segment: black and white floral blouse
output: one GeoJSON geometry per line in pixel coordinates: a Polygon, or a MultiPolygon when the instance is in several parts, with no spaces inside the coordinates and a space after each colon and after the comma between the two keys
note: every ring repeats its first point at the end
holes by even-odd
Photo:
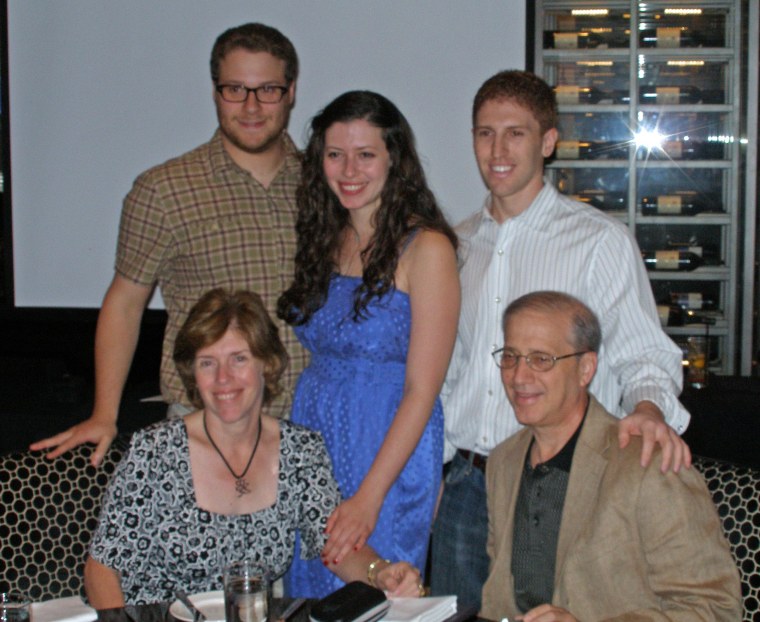
{"type": "Polygon", "coordinates": [[[158,423],[134,435],[127,455],[117,469],[108,488],[98,526],[89,551],[95,560],[119,572],[126,605],[174,600],[174,590],[180,588],[189,593],[220,589],[222,568],[230,562],[242,559],[259,560],[276,578],[284,573],[292,561],[296,530],[300,531],[303,557],[317,557],[325,542],[324,528],[328,517],[341,501],[340,492],[333,476],[330,458],[320,434],[287,421],[279,421],[281,434],[277,498],[274,505],[251,514],[221,515],[202,510],[196,503],[190,467],[187,431],[181,418],[158,423]]]}

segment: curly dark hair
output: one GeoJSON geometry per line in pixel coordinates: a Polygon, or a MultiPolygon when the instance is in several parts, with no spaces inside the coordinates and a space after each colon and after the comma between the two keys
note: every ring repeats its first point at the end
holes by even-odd
{"type": "Polygon", "coordinates": [[[263,404],[267,406],[281,391],[279,381],[288,363],[288,356],[278,334],[278,329],[269,316],[259,295],[245,290],[232,291],[224,288],[216,288],[203,295],[193,307],[176,337],[173,354],[174,361],[191,403],[197,408],[203,408],[204,404],[198,391],[195,376],[195,360],[197,352],[221,339],[230,327],[234,327],[248,343],[253,356],[264,362],[264,374],[265,386],[263,404]]]}
{"type": "Polygon", "coordinates": [[[297,193],[298,215],[296,227],[297,241],[294,281],[278,300],[277,315],[290,324],[303,325],[325,302],[330,281],[337,268],[336,261],[342,232],[349,224],[349,214],[329,187],[324,175],[323,162],[326,132],[333,124],[364,120],[381,130],[384,143],[390,155],[390,166],[387,179],[381,193],[381,204],[373,217],[374,233],[361,255],[363,267],[362,284],[355,291],[353,309],[355,321],[364,317],[364,311],[372,298],[380,298],[392,288],[399,258],[412,231],[418,229],[438,231],[447,236],[456,249],[457,237],[447,222],[426,182],[425,175],[416,150],[414,135],[406,119],[394,104],[382,95],[369,91],[352,91],[340,95],[312,119],[310,136],[303,158],[302,178],[297,193]]]}

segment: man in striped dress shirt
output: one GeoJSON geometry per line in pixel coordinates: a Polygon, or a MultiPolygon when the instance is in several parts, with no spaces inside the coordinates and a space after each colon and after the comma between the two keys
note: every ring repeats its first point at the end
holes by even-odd
{"type": "Polygon", "coordinates": [[[633,435],[643,436],[641,463],[648,464],[655,444],[662,446],[662,471],[690,465],[690,452],[679,436],[688,427],[689,415],[677,399],[682,386],[681,351],[661,330],[653,297],[636,241],[622,223],[560,194],[543,176],[545,159],[553,154],[557,138],[557,106],[553,91],[542,79],[523,71],[503,71],[488,79],[479,89],[473,104],[473,138],[476,160],[489,194],[482,209],[459,225],[462,303],[457,340],[442,396],[446,426],[446,476],[444,490],[433,531],[431,584],[434,594],[458,594],[461,604],[480,604],[481,588],[488,575],[486,498],[484,472],[489,451],[521,428],[501,387],[499,370],[490,355],[502,345],[500,318],[509,302],[535,290],[558,290],[572,295],[586,303],[601,320],[604,338],[591,391],[608,411],[620,417],[620,445],[625,446],[633,435]]]}

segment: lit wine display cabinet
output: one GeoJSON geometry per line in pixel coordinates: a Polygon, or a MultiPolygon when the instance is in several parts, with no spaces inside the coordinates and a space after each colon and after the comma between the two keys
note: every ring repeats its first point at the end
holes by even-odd
{"type": "Polygon", "coordinates": [[[752,233],[742,223],[754,221],[754,201],[747,213],[746,120],[757,116],[757,92],[747,95],[747,40],[757,36],[758,25],[748,26],[746,21],[757,20],[757,0],[694,2],[591,2],[543,0],[535,3],[535,71],[554,87],[559,106],[560,139],[546,173],[561,191],[628,224],[639,243],[665,329],[684,350],[685,361],[695,338],[706,339],[709,370],[723,374],[749,374],[752,350],[751,292],[740,287],[746,255],[742,250],[752,233]]]}

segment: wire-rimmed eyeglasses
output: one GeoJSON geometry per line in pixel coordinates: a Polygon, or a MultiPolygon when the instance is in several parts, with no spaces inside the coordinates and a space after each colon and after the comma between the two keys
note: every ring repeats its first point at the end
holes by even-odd
{"type": "Polygon", "coordinates": [[[280,102],[289,88],[288,86],[273,85],[268,84],[253,88],[240,84],[217,84],[215,88],[224,100],[231,103],[241,103],[247,100],[249,93],[253,93],[258,102],[271,104],[280,102]]]}
{"type": "Polygon", "coordinates": [[[510,349],[500,348],[492,352],[492,356],[497,366],[502,369],[512,369],[516,367],[520,358],[523,358],[530,369],[540,372],[546,372],[551,370],[555,365],[557,361],[585,354],[590,351],[581,351],[559,356],[554,356],[547,353],[539,352],[535,352],[525,355],[520,354],[510,349]]]}

